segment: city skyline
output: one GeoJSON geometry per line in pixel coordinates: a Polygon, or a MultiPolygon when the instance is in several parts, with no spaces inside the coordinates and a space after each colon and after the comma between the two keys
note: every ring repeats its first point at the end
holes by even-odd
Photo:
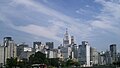
{"type": "Polygon", "coordinates": [[[66,27],[68,30],[69,34],[75,37],[75,43],[79,44],[77,45],[81,44],[81,41],[88,41],[92,47],[96,47],[96,49],[101,50],[105,50],[109,48],[109,45],[113,44],[117,44],[117,48],[120,48],[120,44],[119,40],[120,34],[119,28],[120,30],[120,25],[119,21],[120,17],[119,13],[120,11],[120,1],[118,0],[77,0],[79,1],[71,0],[39,0],[8,0],[10,1],[5,0],[1,0],[0,3],[0,43],[2,43],[3,37],[10,36],[18,43],[25,42],[29,44],[35,41],[39,41],[44,42],[51,41],[55,42],[56,47],[58,47],[62,43],[66,27]]]}

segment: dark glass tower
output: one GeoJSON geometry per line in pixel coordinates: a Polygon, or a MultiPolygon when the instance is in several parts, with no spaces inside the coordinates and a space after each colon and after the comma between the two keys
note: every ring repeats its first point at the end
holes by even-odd
{"type": "Polygon", "coordinates": [[[116,62],[116,55],[117,53],[116,44],[112,44],[111,46],[110,44],[110,51],[112,59],[112,62],[116,62]]]}

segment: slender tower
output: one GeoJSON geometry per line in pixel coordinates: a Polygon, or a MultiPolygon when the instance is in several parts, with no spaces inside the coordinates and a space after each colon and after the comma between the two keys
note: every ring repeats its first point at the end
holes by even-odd
{"type": "Polygon", "coordinates": [[[63,46],[65,46],[69,45],[69,38],[68,29],[66,27],[66,32],[64,36],[63,42],[63,46]]]}

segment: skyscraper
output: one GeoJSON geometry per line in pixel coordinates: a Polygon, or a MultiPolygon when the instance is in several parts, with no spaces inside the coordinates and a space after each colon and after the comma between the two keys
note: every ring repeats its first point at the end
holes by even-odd
{"type": "Polygon", "coordinates": [[[86,41],[82,41],[82,45],[79,45],[78,52],[78,58],[81,64],[81,65],[86,66],[90,66],[90,47],[88,42],[86,41]]]}
{"type": "Polygon", "coordinates": [[[116,59],[117,55],[116,57],[117,52],[116,48],[116,44],[112,44],[111,46],[110,44],[110,51],[112,59],[112,62],[116,62],[116,59]]]}
{"type": "Polygon", "coordinates": [[[14,57],[12,58],[17,57],[17,48],[16,50],[17,46],[13,40],[12,41],[12,37],[5,37],[4,40],[4,45],[3,43],[4,49],[4,65],[6,63],[6,59],[9,58],[14,57]]]}
{"type": "Polygon", "coordinates": [[[66,32],[64,36],[63,42],[63,46],[66,46],[70,44],[68,31],[66,27],[66,32]]]}

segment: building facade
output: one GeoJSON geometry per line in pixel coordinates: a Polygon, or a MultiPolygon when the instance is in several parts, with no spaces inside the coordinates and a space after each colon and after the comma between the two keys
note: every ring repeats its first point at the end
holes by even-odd
{"type": "Polygon", "coordinates": [[[110,51],[112,59],[112,62],[116,62],[117,60],[116,56],[117,58],[117,53],[116,44],[112,44],[111,46],[110,44],[110,51]]]}
{"type": "Polygon", "coordinates": [[[79,45],[78,52],[78,59],[82,66],[90,66],[90,46],[88,42],[86,41],[82,41],[82,45],[79,45]]]}
{"type": "Polygon", "coordinates": [[[54,43],[52,42],[46,42],[46,46],[48,46],[48,49],[54,49],[54,43]]]}
{"type": "Polygon", "coordinates": [[[97,49],[90,47],[90,59],[91,65],[97,65],[98,63],[98,53],[97,49]]]}
{"type": "Polygon", "coordinates": [[[4,45],[3,43],[4,51],[4,65],[6,63],[6,59],[9,58],[13,57],[12,58],[18,57],[17,56],[17,46],[14,41],[13,39],[12,41],[12,37],[5,37],[4,40],[4,45]]]}

